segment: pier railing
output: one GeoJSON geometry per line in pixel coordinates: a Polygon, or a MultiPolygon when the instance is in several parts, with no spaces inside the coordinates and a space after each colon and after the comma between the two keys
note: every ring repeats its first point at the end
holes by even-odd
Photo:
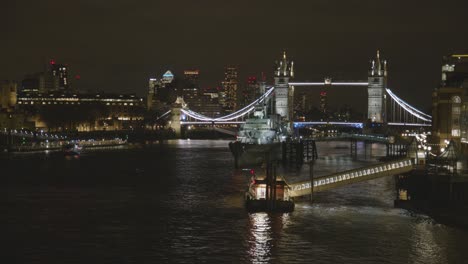
{"type": "Polygon", "coordinates": [[[377,178],[396,175],[409,172],[413,169],[413,162],[411,158],[407,158],[385,163],[368,166],[350,170],[340,172],[318,177],[313,179],[313,183],[310,181],[306,181],[289,184],[290,190],[290,196],[293,197],[309,195],[313,192],[317,192],[335,188],[351,184],[353,183],[365,181],[377,178]]]}

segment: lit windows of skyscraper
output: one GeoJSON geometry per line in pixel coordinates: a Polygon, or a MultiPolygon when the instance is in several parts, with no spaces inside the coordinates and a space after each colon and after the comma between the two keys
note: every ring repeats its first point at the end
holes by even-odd
{"type": "Polygon", "coordinates": [[[150,87],[148,88],[153,89],[151,88],[154,84],[153,92],[156,98],[160,101],[166,103],[173,103],[176,99],[177,95],[176,97],[175,77],[171,71],[167,70],[162,76],[161,80],[156,80],[156,78],[151,78],[154,80],[149,83],[150,87]]]}
{"type": "Polygon", "coordinates": [[[236,66],[227,66],[225,69],[224,77],[224,81],[222,83],[223,90],[226,92],[226,101],[224,107],[227,112],[231,112],[237,109],[237,101],[238,79],[238,70],[236,66]]]}
{"type": "Polygon", "coordinates": [[[246,106],[247,105],[252,102],[259,96],[260,90],[260,84],[255,76],[251,76],[247,78],[247,84],[243,90],[241,98],[239,98],[240,103],[240,107],[246,106]]]}
{"type": "Polygon", "coordinates": [[[51,59],[47,64],[44,72],[40,72],[35,74],[29,75],[26,76],[21,83],[21,90],[24,92],[39,92],[62,91],[70,91],[70,82],[68,76],[69,70],[67,64],[57,64],[55,60],[51,59]]]}
{"type": "Polygon", "coordinates": [[[149,79],[148,88],[147,105],[147,109],[149,110],[153,109],[156,103],[156,97],[158,94],[158,90],[161,86],[161,81],[155,78],[151,78],[149,79]]]}
{"type": "Polygon", "coordinates": [[[199,82],[198,84],[199,76],[199,70],[184,70],[184,88],[194,88],[198,89],[199,87],[199,82]]]}
{"type": "Polygon", "coordinates": [[[64,64],[57,64],[53,59],[49,61],[50,67],[50,74],[57,79],[58,79],[58,90],[68,90],[69,86],[68,73],[68,65],[64,64]]]}

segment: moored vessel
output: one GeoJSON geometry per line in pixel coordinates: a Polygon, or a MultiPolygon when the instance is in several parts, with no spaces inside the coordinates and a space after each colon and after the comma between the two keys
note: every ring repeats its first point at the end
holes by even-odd
{"type": "Polygon", "coordinates": [[[294,209],[294,203],[289,194],[289,187],[282,177],[277,178],[276,175],[268,175],[264,177],[258,176],[253,172],[249,182],[248,189],[245,194],[245,205],[247,210],[251,212],[265,211],[288,212],[292,212],[294,209]]]}
{"type": "Polygon", "coordinates": [[[73,143],[69,143],[65,145],[64,144],[63,151],[65,156],[79,156],[81,153],[82,147],[77,144],[73,143]]]}
{"type": "Polygon", "coordinates": [[[290,130],[286,122],[283,122],[280,116],[276,114],[272,114],[266,117],[266,107],[261,105],[257,105],[254,112],[254,117],[247,119],[245,123],[241,125],[240,129],[237,136],[236,141],[229,144],[230,149],[235,159],[235,167],[243,167],[261,164],[264,160],[264,153],[271,153],[276,158],[281,159],[281,142],[286,141],[290,134],[290,130]]]}

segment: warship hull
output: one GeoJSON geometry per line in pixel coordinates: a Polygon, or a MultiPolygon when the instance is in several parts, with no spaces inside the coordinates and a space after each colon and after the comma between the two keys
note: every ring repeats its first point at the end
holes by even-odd
{"type": "Polygon", "coordinates": [[[235,161],[235,168],[245,168],[253,166],[260,165],[265,162],[267,155],[269,155],[271,160],[282,160],[281,142],[278,142],[266,144],[252,144],[242,143],[237,141],[235,142],[230,142],[229,147],[235,161]]]}

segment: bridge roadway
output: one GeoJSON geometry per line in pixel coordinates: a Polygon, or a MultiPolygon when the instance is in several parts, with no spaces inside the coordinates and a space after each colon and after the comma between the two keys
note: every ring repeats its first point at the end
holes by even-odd
{"type": "MultiPolygon", "coordinates": [[[[389,162],[363,167],[322,176],[313,179],[313,192],[318,192],[336,188],[354,183],[365,181],[378,178],[396,175],[409,172],[413,170],[413,163],[411,158],[405,158],[389,162]]],[[[312,190],[311,181],[303,181],[300,182],[289,184],[290,189],[289,192],[290,197],[296,197],[310,195],[312,190]]]]}

